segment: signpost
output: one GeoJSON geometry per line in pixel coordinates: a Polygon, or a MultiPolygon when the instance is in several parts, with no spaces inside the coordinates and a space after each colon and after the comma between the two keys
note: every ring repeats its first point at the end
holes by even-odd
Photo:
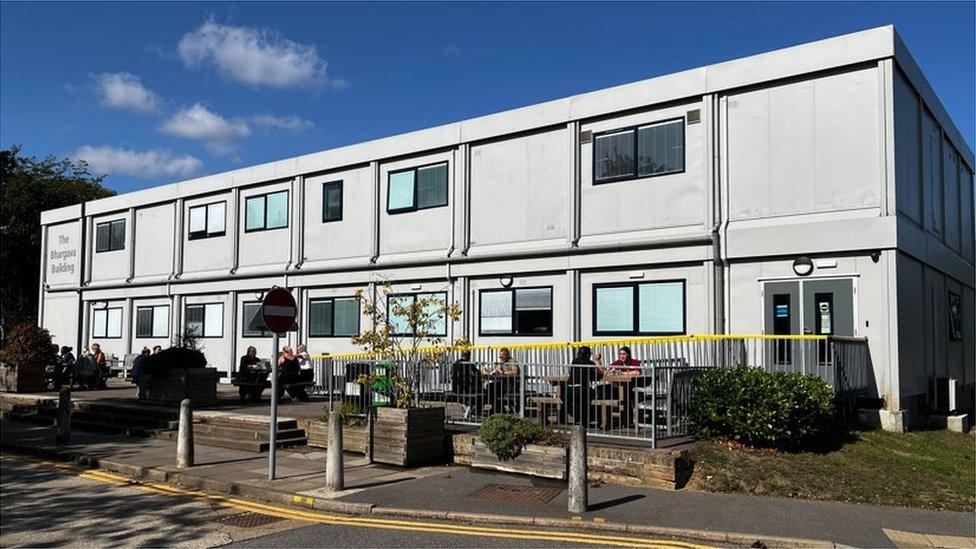
{"type": "Polygon", "coordinates": [[[297,305],[291,293],[285,289],[276,286],[265,295],[262,304],[260,315],[266,328],[273,332],[272,380],[271,393],[270,428],[268,475],[269,480],[274,480],[276,475],[277,412],[278,400],[278,370],[279,336],[294,328],[297,311],[297,305]]]}

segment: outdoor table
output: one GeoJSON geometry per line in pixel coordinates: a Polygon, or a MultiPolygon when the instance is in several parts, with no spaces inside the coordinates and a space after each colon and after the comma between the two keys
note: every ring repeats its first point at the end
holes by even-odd
{"type": "Polygon", "coordinates": [[[594,399],[594,402],[602,408],[600,416],[603,429],[608,429],[610,414],[615,410],[621,414],[623,421],[629,425],[628,411],[627,409],[629,404],[633,399],[630,398],[630,390],[639,376],[607,372],[601,379],[597,386],[603,385],[609,387],[610,391],[610,398],[602,398],[594,399]]]}
{"type": "Polygon", "coordinates": [[[567,410],[565,394],[570,375],[566,374],[553,375],[543,376],[543,379],[553,385],[555,397],[560,404],[557,413],[560,423],[564,424],[567,423],[567,410]]]}
{"type": "MultiPolygon", "coordinates": [[[[518,385],[519,374],[495,373],[497,374],[485,374],[484,377],[487,381],[485,385],[486,400],[492,404],[499,404],[506,403],[512,405],[513,409],[517,412],[520,391],[518,385]]],[[[493,405],[491,414],[500,413],[503,410],[495,410],[493,405]]]]}

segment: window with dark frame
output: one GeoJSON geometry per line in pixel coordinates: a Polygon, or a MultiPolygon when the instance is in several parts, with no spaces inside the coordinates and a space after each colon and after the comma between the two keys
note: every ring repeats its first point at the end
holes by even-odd
{"type": "Polygon", "coordinates": [[[431,208],[447,206],[448,202],[448,162],[441,162],[434,164],[389,172],[388,177],[387,202],[387,212],[391,214],[409,212],[431,208]]]}
{"type": "Polygon", "coordinates": [[[552,336],[552,287],[541,287],[487,290],[482,290],[479,294],[479,335],[552,336]]]}
{"type": "Polygon", "coordinates": [[[187,336],[199,338],[219,338],[223,336],[223,303],[206,303],[200,304],[185,305],[185,318],[184,331],[187,336]]]}
{"type": "Polygon", "coordinates": [[[341,221],[343,216],[343,181],[323,182],[323,209],[322,222],[341,221]]]}
{"type": "Polygon", "coordinates": [[[122,338],[122,307],[113,307],[115,308],[92,309],[91,322],[91,334],[93,338],[114,339],[122,338]]]}
{"type": "MultiPolygon", "coordinates": [[[[411,308],[417,300],[432,297],[439,301],[439,305],[431,304],[440,308],[446,307],[447,299],[447,292],[416,292],[410,293],[390,294],[387,299],[387,317],[392,329],[391,335],[398,337],[413,335],[414,328],[409,323],[409,319],[393,314],[393,303],[399,303],[405,309],[411,308]]],[[[441,337],[446,336],[446,316],[442,314],[437,325],[427,335],[441,337]]]]}
{"type": "Polygon", "coordinates": [[[169,305],[157,305],[155,306],[149,306],[137,307],[136,312],[136,338],[167,338],[169,335],[169,305]]]}
{"type": "Polygon", "coordinates": [[[189,207],[188,236],[189,241],[198,239],[222,236],[226,234],[225,230],[226,222],[226,202],[222,201],[203,205],[189,207]]]}
{"type": "Polygon", "coordinates": [[[289,215],[288,200],[288,191],[277,191],[269,193],[249,196],[245,198],[245,232],[251,232],[287,228],[289,215]]]}
{"type": "Polygon", "coordinates": [[[360,303],[358,297],[335,297],[333,298],[316,298],[309,301],[308,323],[309,329],[309,337],[351,337],[359,335],[360,329],[360,303]]]}
{"type": "Polygon", "coordinates": [[[608,131],[594,135],[593,154],[593,180],[594,184],[680,173],[685,170],[684,118],[608,131]]]}
{"type": "Polygon", "coordinates": [[[685,280],[668,280],[637,283],[620,283],[596,284],[593,288],[593,335],[678,335],[686,333],[685,280]]]}
{"type": "Polygon", "coordinates": [[[242,337],[253,337],[258,338],[269,337],[273,337],[273,332],[259,329],[255,330],[249,328],[250,321],[260,312],[262,302],[256,301],[254,302],[244,302],[242,308],[242,337]]]}
{"type": "Polygon", "coordinates": [[[125,218],[96,224],[96,253],[123,250],[125,246],[125,218]]]}

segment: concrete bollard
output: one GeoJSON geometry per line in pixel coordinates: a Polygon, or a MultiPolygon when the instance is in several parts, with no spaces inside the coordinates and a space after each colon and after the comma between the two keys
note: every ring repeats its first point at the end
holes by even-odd
{"type": "Polygon", "coordinates": [[[71,389],[70,386],[60,388],[59,395],[57,421],[56,444],[65,444],[70,441],[71,417],[71,389]]]}
{"type": "Polygon", "coordinates": [[[177,442],[177,467],[182,468],[188,468],[193,466],[194,462],[193,421],[192,412],[192,404],[190,399],[185,399],[181,402],[180,409],[177,442]]]}
{"type": "Polygon", "coordinates": [[[577,514],[585,513],[588,508],[587,458],[586,429],[584,425],[573,425],[571,432],[569,463],[569,477],[568,486],[569,490],[568,501],[568,511],[577,514]]]}
{"type": "Polygon", "coordinates": [[[343,441],[342,417],[340,413],[332,410],[329,414],[329,434],[327,452],[326,477],[326,488],[332,491],[342,491],[344,487],[343,441]]]}

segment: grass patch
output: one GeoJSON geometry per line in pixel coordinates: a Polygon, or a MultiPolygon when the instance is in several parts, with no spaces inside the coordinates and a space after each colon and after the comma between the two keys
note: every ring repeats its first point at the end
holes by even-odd
{"type": "Polygon", "coordinates": [[[732,442],[699,442],[694,451],[695,471],[689,487],[699,490],[849,502],[972,512],[976,507],[976,452],[974,435],[943,431],[923,431],[900,434],[881,431],[872,431],[852,434],[824,448],[809,452],[791,452],[751,448],[732,442]]]}

